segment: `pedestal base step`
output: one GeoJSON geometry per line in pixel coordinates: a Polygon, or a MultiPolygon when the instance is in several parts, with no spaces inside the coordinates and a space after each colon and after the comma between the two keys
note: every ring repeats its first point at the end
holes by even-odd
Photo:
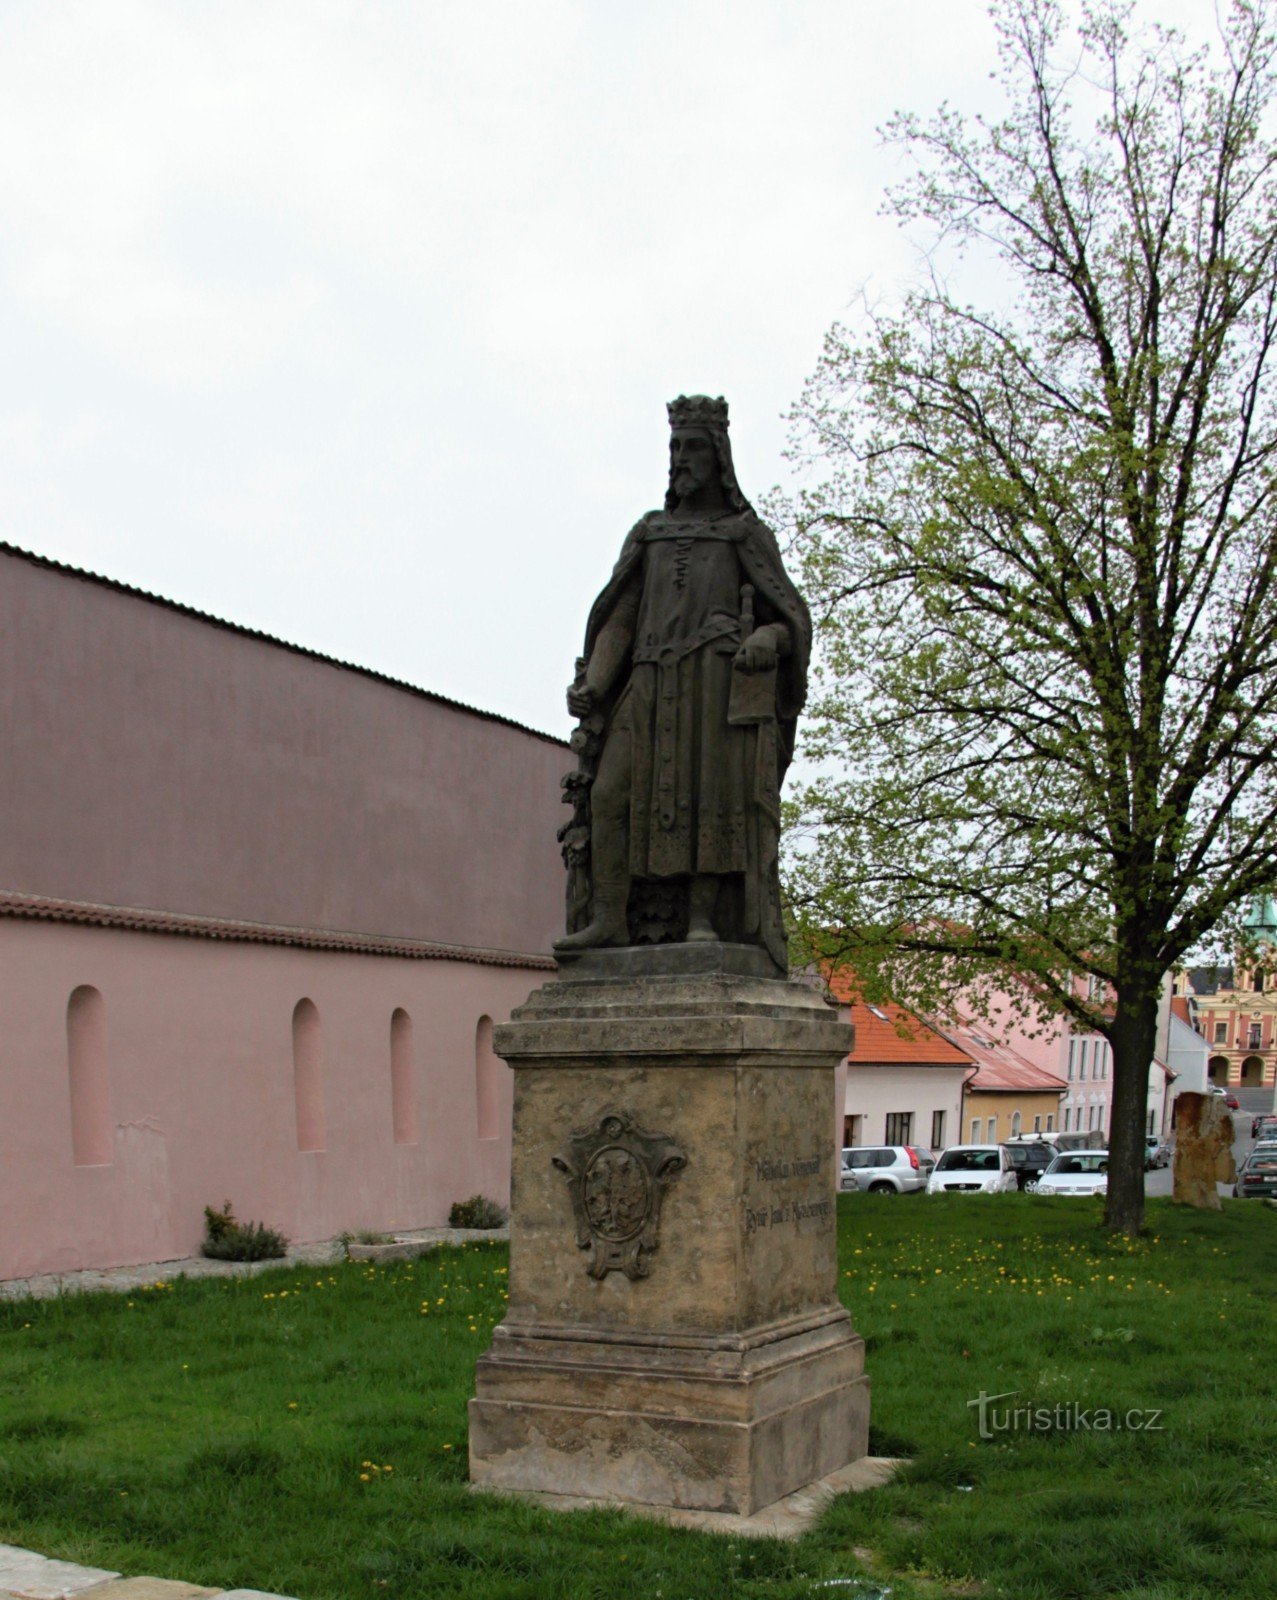
{"type": "Polygon", "coordinates": [[[501,1489],[486,1481],[470,1485],[475,1492],[501,1494],[552,1510],[621,1509],[638,1516],[672,1526],[737,1536],[795,1539],[806,1533],[831,1499],[840,1494],[863,1492],[887,1484],[901,1462],[893,1458],[865,1456],[749,1515],[656,1506],[587,1497],[501,1489]]]}
{"type": "Polygon", "coordinates": [[[772,1341],[747,1355],[729,1357],[735,1371],[710,1371],[713,1353],[630,1346],[627,1363],[614,1345],[594,1349],[550,1340],[499,1339],[477,1367],[477,1396],[470,1403],[470,1468],[472,1481],[500,1488],[747,1516],[867,1454],[870,1391],[863,1369],[863,1345],[844,1318],[772,1341]]]}

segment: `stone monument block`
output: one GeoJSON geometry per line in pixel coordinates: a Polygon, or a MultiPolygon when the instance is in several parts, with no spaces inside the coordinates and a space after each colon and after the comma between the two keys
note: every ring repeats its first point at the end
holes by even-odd
{"type": "Polygon", "coordinates": [[[471,1477],[496,1488],[750,1514],[866,1454],[869,1396],[862,1346],[837,1295],[832,1074],[850,1046],[850,1030],[809,986],[781,979],[758,947],[707,943],[583,951],[496,1031],[495,1046],[516,1072],[508,1313],[479,1365],[470,1415],[471,1477]]]}

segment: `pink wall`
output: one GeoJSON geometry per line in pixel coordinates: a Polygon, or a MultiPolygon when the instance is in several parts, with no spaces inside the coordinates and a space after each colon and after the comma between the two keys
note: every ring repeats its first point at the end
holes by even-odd
{"type": "MultiPolygon", "coordinates": [[[[0,1278],[177,1258],[198,1252],[205,1206],[231,1199],[240,1218],[266,1221],[299,1242],[364,1228],[383,1230],[441,1223],[452,1201],[477,1191],[508,1198],[512,1082],[504,1066],[489,1080],[487,1061],[476,1073],[476,1040],[481,1016],[502,1021],[547,974],[522,968],[325,952],[0,918],[0,1164],[5,1199],[0,1237],[0,1278]],[[106,1092],[93,1086],[85,1117],[106,1120],[110,1165],[76,1165],[67,1018],[71,995],[87,987],[100,993],[106,1092]],[[299,1150],[292,1018],[300,1000],[310,999],[318,1018],[324,1150],[299,1150]],[[419,1143],[395,1142],[391,1021],[398,1008],[411,1018],[411,1068],[398,1067],[415,1088],[419,1143]],[[495,1137],[479,1138],[480,1095],[492,1097],[485,1110],[495,1137]]],[[[81,1128],[80,1152],[95,1150],[81,1128]]]]}
{"type": "Polygon", "coordinates": [[[573,761],[564,745],[86,580],[0,552],[0,888],[57,898],[249,921],[380,934],[497,949],[545,951],[562,927],[563,871],[554,834],[564,815],[558,784],[573,761]]]}
{"type": "MultiPolygon", "coordinates": [[[[1014,1049],[1035,1065],[1062,1078],[1066,1076],[1068,1040],[1071,1035],[1070,1023],[1059,1013],[1041,1021],[1023,1018],[1008,999],[993,996],[987,1030],[993,1039],[1014,1049]]],[[[976,1031],[981,1031],[983,1024],[977,1021],[972,1024],[976,1031]]]]}

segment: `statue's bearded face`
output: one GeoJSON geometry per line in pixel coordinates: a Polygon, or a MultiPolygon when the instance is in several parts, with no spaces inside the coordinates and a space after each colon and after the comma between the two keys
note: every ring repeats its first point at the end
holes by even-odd
{"type": "Polygon", "coordinates": [[[707,429],[698,427],[679,427],[672,430],[670,444],[671,484],[679,500],[686,500],[719,479],[719,463],[711,435],[707,429]]]}

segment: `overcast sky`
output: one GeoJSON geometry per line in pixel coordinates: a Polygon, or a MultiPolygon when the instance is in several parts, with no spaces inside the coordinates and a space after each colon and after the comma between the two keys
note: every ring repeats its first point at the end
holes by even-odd
{"type": "MultiPolygon", "coordinates": [[[[994,32],[980,0],[536,0],[397,4],[0,0],[0,538],[558,734],[569,729],[562,699],[589,609],[633,520],[665,491],[666,400],[683,390],[727,395],[739,478],[752,499],[786,478],[784,415],[817,360],[823,333],[866,289],[890,297],[917,268],[913,245],[877,213],[896,160],[875,133],[893,109],[988,103],[994,32]]],[[[1179,0],[1169,9],[1209,27],[1212,0],[1179,0]]]]}

